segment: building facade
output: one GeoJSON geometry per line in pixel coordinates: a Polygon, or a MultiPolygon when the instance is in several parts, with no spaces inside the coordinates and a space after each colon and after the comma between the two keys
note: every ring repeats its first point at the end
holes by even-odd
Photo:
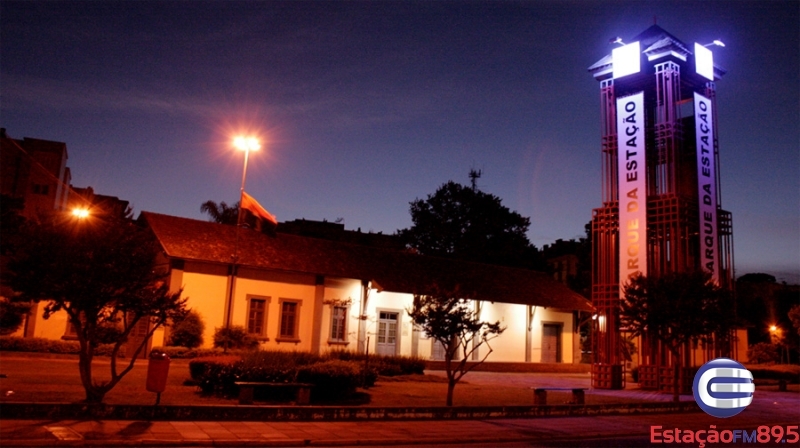
{"type": "MultiPolygon", "coordinates": [[[[267,235],[248,229],[145,212],[140,219],[150,227],[164,250],[165,262],[169,264],[171,286],[189,298],[189,306],[201,315],[206,324],[205,345],[211,346],[215,329],[230,325],[240,325],[259,340],[263,349],[312,351],[318,353],[342,349],[362,352],[416,356],[434,360],[443,357],[440,348],[413,327],[408,312],[412,305],[414,294],[425,294],[435,287],[452,288],[456,286],[474,297],[473,306],[480,308],[482,320],[499,321],[508,329],[493,342],[489,362],[577,362],[579,358],[577,323],[581,313],[586,317],[591,309],[588,301],[541,272],[441,259],[382,248],[281,233],[267,235]]],[[[153,343],[160,346],[169,340],[168,330],[156,333],[153,343]]]]}

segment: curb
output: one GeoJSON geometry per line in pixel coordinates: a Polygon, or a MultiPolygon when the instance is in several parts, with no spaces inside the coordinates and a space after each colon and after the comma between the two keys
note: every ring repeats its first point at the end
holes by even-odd
{"type": "Polygon", "coordinates": [[[188,421],[254,421],[297,422],[441,420],[515,418],[577,417],[586,416],[699,412],[701,408],[693,401],[679,402],[659,402],[585,405],[547,405],[479,407],[377,407],[289,406],[258,406],[254,405],[224,406],[155,406],[66,403],[25,403],[5,402],[0,409],[0,419],[47,420],[82,419],[105,420],[188,421]]]}

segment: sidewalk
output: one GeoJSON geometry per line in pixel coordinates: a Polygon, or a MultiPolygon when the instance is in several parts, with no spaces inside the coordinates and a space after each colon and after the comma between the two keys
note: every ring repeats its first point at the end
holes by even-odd
{"type": "MultiPolygon", "coordinates": [[[[702,413],[575,417],[427,421],[289,422],[150,422],[146,421],[6,420],[0,422],[0,443],[3,447],[20,446],[315,446],[364,446],[465,444],[492,445],[505,442],[540,443],[551,441],[606,437],[628,437],[634,435],[649,435],[651,426],[661,426],[665,428],[708,429],[712,424],[720,431],[727,429],[755,429],[761,425],[797,425],[800,420],[800,395],[796,393],[757,392],[753,403],[739,415],[726,419],[718,419],[702,413]]],[[[632,391],[601,391],[627,397],[632,391]]]]}

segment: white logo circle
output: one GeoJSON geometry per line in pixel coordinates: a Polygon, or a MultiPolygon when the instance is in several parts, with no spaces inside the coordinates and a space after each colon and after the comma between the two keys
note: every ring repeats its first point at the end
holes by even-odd
{"type": "Polygon", "coordinates": [[[738,414],[752,402],[755,389],[752,373],[741,364],[728,358],[717,358],[705,364],[700,368],[695,376],[693,384],[693,395],[700,408],[710,415],[720,418],[726,418],[738,414]]]}

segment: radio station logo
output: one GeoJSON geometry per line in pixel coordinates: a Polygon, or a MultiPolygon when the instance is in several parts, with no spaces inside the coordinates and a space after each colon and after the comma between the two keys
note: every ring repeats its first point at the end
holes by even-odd
{"type": "Polygon", "coordinates": [[[708,414],[720,418],[732,417],[743,411],[752,401],[755,388],[752,373],[741,364],[729,358],[717,358],[705,364],[700,368],[695,376],[693,384],[693,394],[696,401],[702,410],[708,414]]]}

